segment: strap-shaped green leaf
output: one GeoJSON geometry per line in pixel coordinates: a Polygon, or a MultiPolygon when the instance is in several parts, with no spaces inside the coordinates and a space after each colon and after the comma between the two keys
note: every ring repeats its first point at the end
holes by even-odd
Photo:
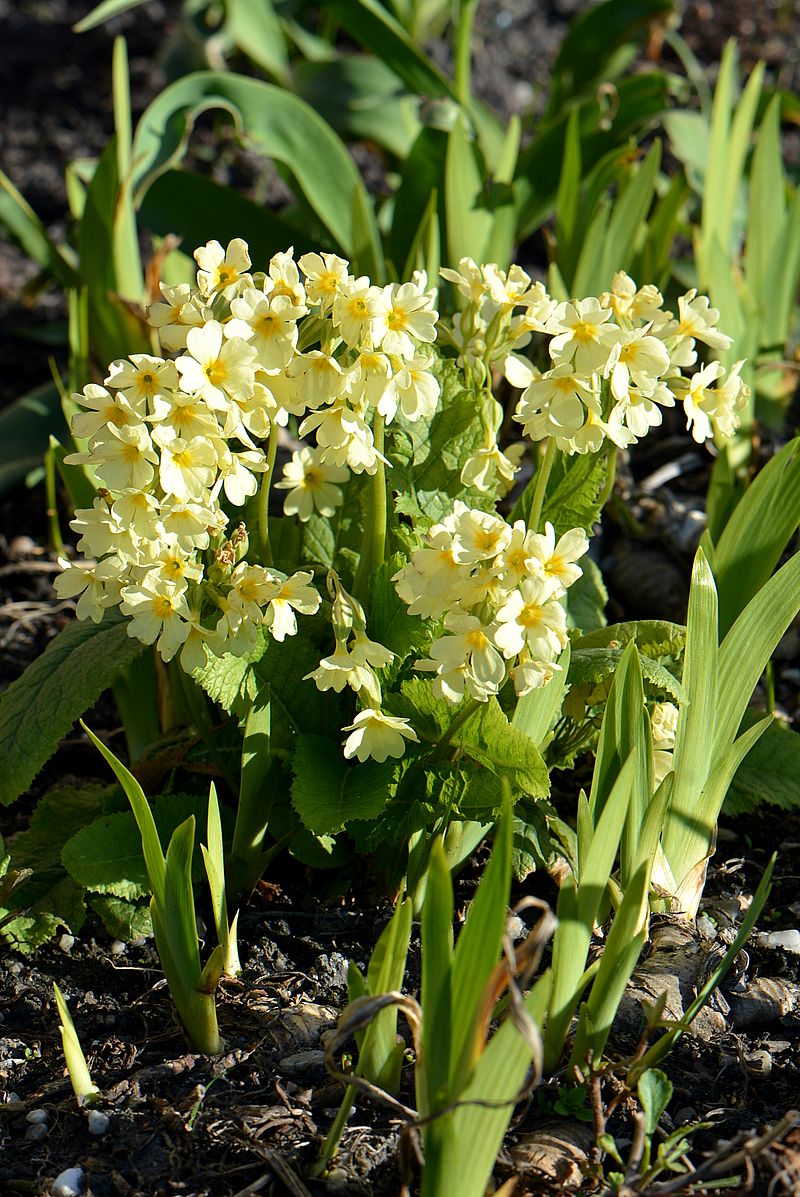
{"type": "Polygon", "coordinates": [[[715,546],[714,571],[719,597],[720,637],[724,637],[747,604],[768,580],[800,521],[800,438],[794,438],[760,470],[733,512],[715,546]]]}
{"type": "Polygon", "coordinates": [[[124,12],[143,4],[146,0],[103,0],[85,16],[73,26],[73,31],[77,33],[87,32],[108,20],[124,12]]]}
{"type": "Polygon", "coordinates": [[[800,554],[795,554],[761,589],[738,618],[724,640],[719,651],[718,688],[718,707],[714,740],[714,758],[727,751],[737,732],[754,689],[773,651],[800,609],[800,554]]]}
{"type": "Polygon", "coordinates": [[[572,1062],[580,1067],[586,1064],[589,1050],[593,1052],[593,1062],[599,1062],[623,993],[638,960],[646,937],[647,917],[647,904],[650,870],[648,864],[642,863],[625,888],[622,902],[614,917],[604,944],[599,966],[583,1011],[572,1055],[572,1062]]]}
{"type": "MultiPolygon", "coordinates": [[[[760,125],[750,173],[748,215],[746,264],[745,274],[748,288],[759,296],[768,277],[766,273],[777,241],[782,233],[786,211],[785,188],[786,184],[780,136],[781,97],[775,94],[769,104],[760,125]]],[[[769,279],[768,290],[775,284],[769,279]]]]}
{"type": "Polygon", "coordinates": [[[487,982],[500,957],[511,881],[512,820],[511,803],[507,798],[496,832],[493,850],[457,941],[452,968],[452,1039],[450,1072],[452,1096],[456,1098],[467,1081],[475,1062],[475,1037],[480,1025],[479,1013],[487,982]]]}
{"type": "Polygon", "coordinates": [[[344,144],[325,121],[307,103],[279,87],[230,73],[206,71],[188,75],[167,87],[147,108],[136,129],[133,151],[135,195],[140,202],[153,180],[163,171],[181,162],[194,121],[204,110],[223,108],[233,117],[239,137],[251,147],[280,163],[289,171],[300,192],[331,237],[333,245],[349,256],[355,249],[353,221],[355,194],[363,191],[366,208],[372,210],[359,173],[344,144]]]}
{"type": "Polygon", "coordinates": [[[553,987],[544,1038],[546,1071],[553,1069],[559,1061],[572,1017],[580,997],[582,987],[588,979],[584,972],[592,933],[609,881],[620,842],[637,766],[633,752],[622,766],[598,819],[589,843],[580,845],[580,878],[576,888],[567,881],[561,886],[557,910],[559,924],[554,937],[552,962],[553,987]]]}
{"type": "Polygon", "coordinates": [[[725,689],[717,675],[718,633],[717,594],[714,579],[703,550],[698,548],[694,563],[689,602],[683,681],[687,699],[680,708],[674,752],[675,781],[672,802],[662,841],[664,852],[674,873],[674,846],[686,824],[696,817],[698,799],[709,775],[715,755],[713,729],[717,728],[717,693],[724,697],[725,689]]]}
{"type": "Polygon", "coordinates": [[[59,247],[50,238],[42,222],[8,177],[0,170],[0,223],[19,247],[43,269],[49,271],[65,289],[76,285],[77,277],[74,267],[69,263],[59,247]]]}
{"type": "MultiPolygon", "coordinates": [[[[518,1095],[531,1066],[530,1049],[511,1018],[507,1018],[489,1042],[478,1062],[469,1085],[460,1095],[460,1104],[453,1114],[445,1149],[440,1152],[435,1173],[424,1176],[424,1197],[452,1197],[454,1176],[458,1178],[458,1197],[483,1197],[502,1142],[515,1108],[514,1099],[518,1095]]],[[[525,1011],[537,1028],[542,1029],[550,996],[552,975],[548,972],[539,978],[524,1001],[525,1011]]],[[[426,1138],[426,1174],[428,1169],[426,1138]]]]}
{"type": "Polygon", "coordinates": [[[176,984],[188,993],[197,985],[201,970],[191,874],[191,865],[194,848],[195,830],[194,816],[189,816],[174,832],[166,853],[165,880],[162,911],[162,922],[166,930],[172,957],[178,971],[178,978],[168,979],[174,997],[176,984]]]}
{"type": "MultiPolygon", "coordinates": [[[[373,951],[368,968],[366,992],[376,995],[401,989],[405,972],[412,922],[412,902],[408,897],[397,903],[392,919],[382,933],[373,951]]],[[[403,1049],[397,1044],[397,1007],[391,1006],[379,1012],[364,1032],[359,1053],[357,1073],[392,1093],[396,1092],[399,1086],[399,1075],[403,1049]]]]}
{"type": "Polygon", "coordinates": [[[417,1100],[422,1115],[430,1114],[447,1092],[450,1070],[452,1025],[451,1020],[451,978],[453,943],[452,923],[454,912],[452,883],[441,840],[437,839],[431,851],[421,918],[422,958],[421,1003],[423,1014],[424,1065],[417,1073],[417,1100]]]}
{"type": "MultiPolygon", "coordinates": [[[[81,724],[91,740],[113,770],[129,801],[142,838],[142,847],[149,881],[154,899],[159,907],[164,908],[165,899],[166,863],[155,823],[149,805],[142,789],[137,780],[102,741],[81,720],[81,724]]],[[[190,817],[194,826],[193,816],[190,817]]]]}

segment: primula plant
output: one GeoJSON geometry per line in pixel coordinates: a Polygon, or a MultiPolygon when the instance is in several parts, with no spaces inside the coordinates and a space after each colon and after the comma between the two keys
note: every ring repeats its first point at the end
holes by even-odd
{"type": "MultiPolygon", "coordinates": [[[[269,763],[262,763],[264,826],[312,863],[344,861],[347,845],[332,838],[349,826],[361,851],[409,841],[412,863],[396,858],[391,868],[424,877],[427,830],[449,831],[453,861],[466,854],[499,813],[501,778],[509,778],[529,827],[544,826],[534,806],[550,789],[542,751],[561,712],[570,629],[602,625],[601,604],[583,578],[593,524],[612,485],[615,455],[661,422],[663,408],[682,404],[695,440],[732,431],[746,394],[737,363],[728,374],[708,355],[730,344],[706,298],[690,290],[671,313],[658,290],[618,273],[606,294],[557,303],[517,265],[507,271],[467,259],[442,273],[453,290],[440,296],[421,271],[409,281],[378,287],[336,255],[279,253],[255,270],[244,241],[198,248],[196,287],[163,285],[148,317],[162,355],[140,354],[112,363],[103,382],[74,395],[76,451],[65,458],[65,471],[84,471],[97,493],[72,521],[83,558],[65,565],[55,588],[103,632],[118,607],[130,637],[180,665],[168,675],[176,698],[188,696],[192,722],[203,721],[194,683],[241,720],[265,684],[270,694],[269,763]],[[534,443],[535,473],[512,505],[527,446],[497,441],[504,412],[493,391],[504,377],[521,393],[510,414],[534,443]],[[580,582],[585,590],[573,607],[570,589],[580,582]],[[282,798],[291,774],[291,810],[282,798]]],[[[651,692],[653,699],[674,697],[680,686],[662,669],[651,692]]],[[[672,718],[662,706],[653,713],[667,728],[672,718]]]]}

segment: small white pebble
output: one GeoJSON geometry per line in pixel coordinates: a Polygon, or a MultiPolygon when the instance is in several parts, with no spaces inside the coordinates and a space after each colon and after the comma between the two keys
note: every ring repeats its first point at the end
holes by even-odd
{"type": "Polygon", "coordinates": [[[800,930],[796,929],[790,929],[788,930],[771,932],[763,935],[760,941],[764,947],[771,948],[777,948],[795,954],[800,954],[800,930]]]}
{"type": "Polygon", "coordinates": [[[48,1114],[46,1110],[39,1108],[28,1111],[26,1117],[26,1121],[35,1125],[48,1123],[48,1114]]]}
{"type": "Polygon", "coordinates": [[[46,1138],[48,1134],[48,1126],[45,1124],[35,1124],[30,1126],[26,1129],[24,1137],[27,1142],[39,1142],[46,1138]]]}
{"type": "Polygon", "coordinates": [[[88,1131],[93,1135],[104,1135],[109,1126],[110,1120],[108,1115],[98,1110],[89,1110],[87,1115],[88,1131]]]}
{"type": "Polygon", "coordinates": [[[75,937],[68,934],[63,934],[59,940],[59,948],[66,953],[69,953],[74,945],[75,941],[75,937]]]}
{"type": "Polygon", "coordinates": [[[110,954],[114,956],[124,955],[127,950],[127,945],[121,941],[115,940],[110,946],[110,954]]]}
{"type": "Polygon", "coordinates": [[[83,1169],[78,1166],[63,1170],[53,1182],[51,1192],[53,1197],[79,1197],[83,1188],[83,1169]]]}

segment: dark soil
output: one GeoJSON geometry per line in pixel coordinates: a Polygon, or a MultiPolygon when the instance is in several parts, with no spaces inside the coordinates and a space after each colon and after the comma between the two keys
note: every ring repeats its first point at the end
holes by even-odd
{"type": "MultiPolygon", "coordinates": [[[[91,921],[80,939],[65,936],[29,957],[7,950],[0,961],[0,1193],[47,1194],[61,1170],[80,1164],[90,1197],[229,1197],[236,1194],[399,1194],[411,1151],[398,1119],[378,1105],[361,1101],[349,1121],[334,1171],[325,1183],[304,1178],[336,1113],[343,1090],[323,1069],[324,1041],[346,1000],[346,961],[364,966],[389,909],[367,892],[316,903],[298,864],[280,860],[243,913],[240,931],[243,977],[222,987],[218,1010],[227,1052],[215,1059],[188,1054],[151,943],[117,944],[91,921]],[[54,978],[67,996],[109,1123],[104,1135],[91,1135],[86,1111],[78,1109],[66,1077],[52,992],[54,978]]],[[[70,160],[99,153],[111,132],[110,69],[112,35],[123,31],[128,41],[136,116],[165,83],[156,53],[179,14],[178,0],[156,0],[80,38],[69,29],[91,6],[87,0],[0,0],[6,51],[0,82],[0,153],[2,167],[55,234],[67,220],[63,170],[70,160]]],[[[676,1089],[669,1111],[674,1126],[707,1120],[691,1153],[695,1165],[739,1134],[774,1124],[798,1103],[799,957],[755,946],[741,956],[723,991],[723,1031],[708,1041],[685,1037],[665,1066],[676,1089]],[[786,998],[780,1014],[768,1006],[763,1024],[735,1026],[736,999],[758,978],[771,978],[786,998]]],[[[612,595],[611,617],[682,616],[709,462],[682,434],[668,429],[623,477],[624,499],[654,536],[643,544],[612,528],[602,543],[603,565],[612,595]],[[682,465],[666,484],[652,482],[661,466],[677,458],[682,465]]],[[[0,502],[0,689],[19,674],[72,613],[52,595],[44,496],[39,489],[18,491],[0,502]]],[[[486,0],[478,12],[475,75],[482,96],[504,114],[542,104],[549,65],[578,3],[573,0],[486,0]]],[[[765,930],[793,928],[800,922],[800,879],[795,868],[800,818],[784,813],[723,825],[705,902],[722,931],[737,914],[741,894],[752,894],[772,850],[781,849],[765,930]]],[[[57,293],[41,289],[34,270],[13,246],[0,240],[0,404],[48,379],[48,353],[63,362],[63,305],[57,293]]],[[[765,56],[780,86],[796,84],[800,53],[795,3],[688,3],[681,31],[704,63],[714,64],[728,35],[739,35],[745,65],[765,56]]],[[[736,1193],[797,1193],[800,1132],[794,1131],[737,1171],[736,1193]]],[[[226,181],[259,191],[266,169],[209,127],[200,133],[197,161],[226,181]]],[[[497,1180],[512,1176],[530,1132],[560,1114],[555,1086],[517,1109],[497,1180]]],[[[69,773],[88,780],[98,773],[84,738],[74,735],[36,786],[50,784],[69,773]]],[[[577,1189],[524,1171],[517,1193],[561,1193],[577,1189]]],[[[2,817],[6,837],[22,827],[29,807],[23,802],[2,817]]],[[[800,697],[788,675],[777,696],[793,717],[800,697]]],[[[624,1105],[609,1128],[623,1144],[633,1129],[624,1105]]],[[[554,902],[554,885],[543,875],[526,887],[554,902]]],[[[474,873],[460,879],[461,909],[474,889],[474,873]]],[[[98,725],[113,731],[117,716],[107,701],[98,725]]],[[[413,1070],[406,1066],[403,1100],[413,1105],[413,1070]]],[[[415,944],[406,988],[417,985],[415,944]]],[[[620,1052],[630,1049],[622,1035],[614,1042],[620,1052]]]]}

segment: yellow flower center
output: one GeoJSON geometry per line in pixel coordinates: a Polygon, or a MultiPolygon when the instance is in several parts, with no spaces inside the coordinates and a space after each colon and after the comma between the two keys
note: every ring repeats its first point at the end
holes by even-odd
{"type": "Polygon", "coordinates": [[[241,598],[246,602],[256,602],[258,594],[258,583],[256,579],[250,578],[246,578],[237,584],[237,590],[241,598]]]}
{"type": "Polygon", "coordinates": [[[169,597],[159,595],[153,601],[153,611],[159,619],[166,619],[170,617],[174,614],[174,610],[172,602],[169,597]]]}
{"type": "Polygon", "coordinates": [[[362,297],[358,297],[351,300],[348,306],[349,313],[352,319],[359,320],[368,317],[368,307],[366,302],[362,297]]]}
{"type": "Polygon", "coordinates": [[[130,463],[138,463],[142,458],[142,453],[136,444],[124,444],[122,452],[122,457],[125,462],[130,463]]]}
{"type": "Polygon", "coordinates": [[[488,554],[496,552],[498,543],[498,533],[491,529],[479,529],[475,538],[475,548],[488,554]]]}
{"type": "Polygon", "coordinates": [[[387,315],[387,325],[393,331],[403,331],[406,327],[408,323],[408,313],[400,309],[392,308],[387,315]]]}
{"type": "Polygon", "coordinates": [[[543,610],[541,606],[534,603],[526,605],[521,611],[517,621],[523,628],[533,628],[539,625],[542,620],[543,610]]]}
{"type": "Polygon", "coordinates": [[[583,321],[579,321],[572,327],[572,335],[574,340],[579,343],[584,344],[590,343],[597,340],[599,332],[598,326],[592,323],[588,323],[583,321]]]}
{"type": "Polygon", "coordinates": [[[208,364],[205,368],[204,372],[212,386],[220,386],[224,381],[226,377],[226,369],[224,363],[219,359],[208,364]]]}
{"type": "Polygon", "coordinates": [[[116,404],[110,403],[103,409],[101,413],[106,422],[114,425],[118,427],[126,426],[129,422],[129,417],[127,412],[116,404]]]}
{"type": "Polygon", "coordinates": [[[484,632],[480,629],[476,629],[466,634],[465,640],[471,650],[476,651],[482,651],[488,646],[489,642],[484,632]]]}
{"type": "Polygon", "coordinates": [[[257,332],[266,337],[272,336],[279,332],[280,328],[279,324],[273,313],[268,313],[259,317],[255,323],[255,328],[257,332]]]}

